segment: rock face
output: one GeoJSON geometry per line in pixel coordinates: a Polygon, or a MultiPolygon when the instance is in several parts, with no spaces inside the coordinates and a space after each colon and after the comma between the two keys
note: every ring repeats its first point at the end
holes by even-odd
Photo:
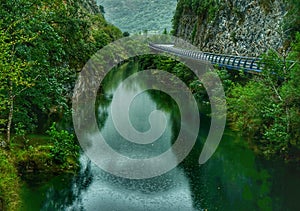
{"type": "MultiPolygon", "coordinates": [[[[195,9],[186,4],[187,0],[180,0],[178,4],[174,20],[177,14],[177,24],[174,24],[174,34],[179,37],[189,41],[195,45],[203,51],[225,54],[252,56],[256,57],[266,52],[270,49],[281,51],[283,47],[284,38],[283,27],[283,21],[285,14],[285,6],[282,0],[220,0],[215,5],[215,11],[210,8],[206,8],[205,12],[195,12],[195,9]],[[186,1],[182,5],[180,1],[186,1]]],[[[201,0],[203,2],[208,0],[201,0]]]]}
{"type": "Polygon", "coordinates": [[[96,4],[96,0],[81,0],[79,1],[82,6],[88,11],[92,14],[96,14],[101,13],[100,7],[96,4]]]}

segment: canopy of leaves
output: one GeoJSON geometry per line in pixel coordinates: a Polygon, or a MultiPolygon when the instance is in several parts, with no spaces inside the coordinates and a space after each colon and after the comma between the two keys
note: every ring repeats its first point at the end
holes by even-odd
{"type": "Polygon", "coordinates": [[[300,87],[299,83],[300,79],[300,67],[299,63],[300,47],[300,35],[298,32],[296,39],[292,45],[292,51],[287,55],[282,55],[276,52],[271,51],[263,57],[263,61],[265,65],[263,74],[252,79],[245,85],[235,84],[228,93],[229,114],[233,128],[241,131],[252,140],[257,140],[259,146],[266,155],[281,155],[288,159],[295,157],[297,159],[300,148],[300,117],[300,87]]]}
{"type": "Polygon", "coordinates": [[[13,116],[12,125],[13,131],[18,124],[25,128],[27,132],[33,132],[37,128],[38,124],[44,124],[46,119],[50,113],[59,113],[68,109],[67,105],[70,99],[73,84],[77,73],[94,53],[107,44],[123,36],[121,31],[112,25],[106,22],[101,13],[90,13],[82,4],[80,0],[69,0],[65,1],[61,0],[18,0],[10,1],[3,1],[0,10],[0,47],[1,51],[0,60],[0,128],[2,131],[6,130],[10,109],[13,108],[13,116]]]}

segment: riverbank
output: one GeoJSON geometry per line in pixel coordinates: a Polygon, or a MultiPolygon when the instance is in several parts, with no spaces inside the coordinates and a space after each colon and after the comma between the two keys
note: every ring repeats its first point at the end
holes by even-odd
{"type": "Polygon", "coordinates": [[[20,195],[19,197],[20,189],[20,182],[21,184],[20,178],[18,174],[17,169],[14,164],[14,159],[12,155],[6,151],[0,149],[0,203],[0,210],[17,210],[17,209],[20,205],[20,195]]]}
{"type": "MultiPolygon", "coordinates": [[[[165,174],[153,178],[134,180],[122,178],[106,172],[100,168],[83,153],[80,158],[81,166],[79,173],[73,176],[68,174],[62,174],[43,183],[38,182],[45,176],[40,174],[22,187],[22,201],[26,202],[20,211],[59,210],[131,210],[135,211],[142,210],[222,210],[226,211],[237,210],[264,210],[299,210],[299,203],[296,203],[300,188],[299,178],[300,172],[296,165],[287,164],[282,161],[268,160],[263,157],[259,156],[250,149],[246,140],[237,132],[227,128],[215,153],[205,164],[199,166],[199,156],[203,148],[210,126],[210,117],[201,113],[209,114],[209,109],[200,108],[201,120],[198,138],[192,150],[180,165],[165,174]]],[[[153,110],[159,109],[166,118],[167,122],[165,131],[156,141],[147,145],[138,145],[123,138],[115,128],[111,113],[112,101],[119,84],[131,75],[139,71],[139,64],[133,63],[125,63],[116,70],[112,71],[103,82],[103,86],[96,101],[96,115],[99,129],[105,138],[107,144],[117,152],[125,156],[139,158],[151,158],[167,151],[172,146],[180,131],[180,112],[176,107],[176,103],[167,95],[153,90],[140,93],[133,101],[130,110],[130,119],[133,125],[140,131],[146,131],[150,128],[147,119],[153,110]]],[[[125,99],[133,93],[137,93],[148,84],[140,80],[135,80],[123,89],[120,95],[125,99]]],[[[111,166],[122,165],[117,157],[107,158],[111,166]]],[[[178,160],[174,151],[173,151],[174,159],[178,160]]],[[[93,132],[90,137],[93,139],[93,132]]]]}
{"type": "MultiPolygon", "coordinates": [[[[264,67],[264,71],[260,74],[245,73],[243,70],[237,71],[222,69],[215,67],[215,71],[221,79],[226,96],[227,110],[227,117],[231,129],[243,135],[257,153],[261,154],[266,158],[282,159],[287,162],[300,162],[300,134],[299,129],[300,125],[299,118],[299,107],[300,97],[299,92],[300,88],[299,84],[300,76],[299,56],[300,48],[300,34],[298,33],[292,44],[290,52],[286,55],[271,51],[261,57],[264,67]]],[[[199,101],[209,104],[209,101],[206,90],[202,83],[197,79],[185,65],[169,58],[156,56],[146,56],[139,59],[143,69],[159,69],[167,71],[175,75],[187,84],[194,95],[199,101]]]]}
{"type": "Polygon", "coordinates": [[[77,144],[73,135],[64,130],[57,131],[54,124],[48,132],[48,136],[35,137],[34,139],[29,139],[25,136],[21,138],[16,136],[9,149],[4,149],[0,148],[0,210],[18,210],[22,203],[20,196],[21,191],[20,188],[24,179],[26,180],[36,174],[48,175],[44,178],[45,182],[54,176],[67,173],[74,174],[78,172],[80,168],[79,161],[79,147],[77,144]]]}

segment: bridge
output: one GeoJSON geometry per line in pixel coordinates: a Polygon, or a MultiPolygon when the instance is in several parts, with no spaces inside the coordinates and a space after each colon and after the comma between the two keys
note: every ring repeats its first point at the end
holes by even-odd
{"type": "Polygon", "coordinates": [[[174,44],[161,44],[149,43],[149,47],[154,50],[161,52],[165,52],[176,56],[188,58],[198,60],[204,60],[209,61],[214,65],[218,65],[219,67],[223,67],[230,70],[242,70],[246,72],[254,73],[258,73],[262,72],[261,58],[246,57],[242,56],[236,56],[220,54],[217,54],[205,52],[190,50],[183,49],[175,47],[174,44]]]}

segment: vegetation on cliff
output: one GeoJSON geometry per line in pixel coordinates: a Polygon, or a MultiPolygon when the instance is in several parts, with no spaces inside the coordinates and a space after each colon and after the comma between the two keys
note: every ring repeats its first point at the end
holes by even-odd
{"type": "MultiPolygon", "coordinates": [[[[300,87],[299,83],[300,71],[299,59],[300,51],[300,34],[298,34],[296,39],[292,45],[292,50],[288,54],[284,56],[274,52],[270,52],[264,56],[263,61],[265,65],[263,73],[256,75],[246,74],[242,71],[224,70],[215,69],[222,81],[226,94],[226,98],[228,109],[228,123],[231,128],[242,133],[249,141],[251,146],[255,148],[258,152],[269,158],[283,159],[289,162],[300,162],[300,132],[299,134],[300,123],[299,119],[300,115],[300,87]]],[[[141,63],[144,69],[160,69],[170,72],[178,77],[187,84],[194,94],[197,99],[206,103],[210,103],[204,87],[185,65],[172,59],[154,55],[141,58],[141,63]]]]}
{"type": "Polygon", "coordinates": [[[1,51],[0,60],[0,153],[1,159],[0,167],[1,171],[0,178],[0,209],[16,210],[19,191],[16,185],[12,185],[14,179],[16,184],[18,180],[16,168],[19,167],[19,174],[21,170],[72,171],[78,168],[77,160],[78,150],[74,137],[64,130],[57,130],[53,125],[49,132],[50,139],[42,144],[30,145],[30,138],[27,134],[40,132],[44,133],[54,122],[64,118],[63,115],[69,114],[69,108],[71,99],[72,89],[77,73],[92,55],[100,48],[122,36],[121,30],[107,23],[97,8],[93,9],[94,1],[87,8],[84,3],[89,1],[71,0],[66,1],[58,0],[44,1],[30,0],[17,0],[15,1],[3,1],[0,10],[0,47],[1,51]]]}
{"type": "Polygon", "coordinates": [[[300,72],[299,59],[300,39],[299,30],[300,8],[298,0],[276,1],[242,1],[238,0],[226,1],[228,5],[224,7],[222,1],[217,2],[213,0],[179,0],[173,20],[174,34],[190,41],[209,52],[232,54],[259,55],[263,58],[264,68],[263,73],[258,75],[246,75],[231,71],[221,70],[219,73],[226,91],[228,107],[228,115],[231,127],[245,135],[256,149],[269,157],[282,157],[287,160],[300,161],[300,136],[299,132],[300,124],[299,120],[300,114],[300,100],[299,95],[300,91],[299,80],[300,72]],[[253,12],[259,17],[253,17],[253,12]]]}
{"type": "Polygon", "coordinates": [[[281,53],[289,47],[291,40],[295,38],[296,31],[299,31],[299,0],[276,0],[272,1],[266,0],[222,0],[218,1],[212,0],[179,0],[173,20],[173,35],[177,36],[186,40],[197,46],[203,51],[217,53],[234,55],[258,57],[269,50],[273,49],[281,53]]]}
{"type": "Polygon", "coordinates": [[[287,160],[300,160],[299,151],[300,153],[300,123],[299,119],[300,115],[300,88],[299,84],[300,76],[299,54],[300,44],[300,34],[296,34],[296,41],[292,44],[292,51],[286,55],[282,55],[271,51],[264,56],[263,61],[266,64],[262,75],[254,76],[245,83],[233,82],[231,85],[227,94],[227,100],[229,108],[229,117],[232,127],[246,135],[253,144],[257,146],[265,155],[270,156],[279,155],[283,157],[287,160]]]}
{"type": "MultiPolygon", "coordinates": [[[[186,15],[195,16],[195,17],[200,16],[202,20],[206,20],[208,22],[215,21],[218,15],[222,14],[222,10],[231,9],[232,19],[235,13],[241,19],[236,22],[242,22],[245,17],[245,11],[252,6],[258,4],[259,8],[265,13],[269,13],[273,10],[272,6],[274,1],[266,0],[251,1],[245,0],[243,1],[233,0],[222,2],[224,1],[208,0],[178,0],[177,6],[173,20],[173,30],[174,36],[178,34],[178,30],[180,23],[186,15]]],[[[290,35],[295,35],[296,31],[300,31],[300,20],[299,13],[300,9],[299,5],[299,0],[282,0],[282,5],[287,13],[285,15],[284,27],[290,35]]]]}

